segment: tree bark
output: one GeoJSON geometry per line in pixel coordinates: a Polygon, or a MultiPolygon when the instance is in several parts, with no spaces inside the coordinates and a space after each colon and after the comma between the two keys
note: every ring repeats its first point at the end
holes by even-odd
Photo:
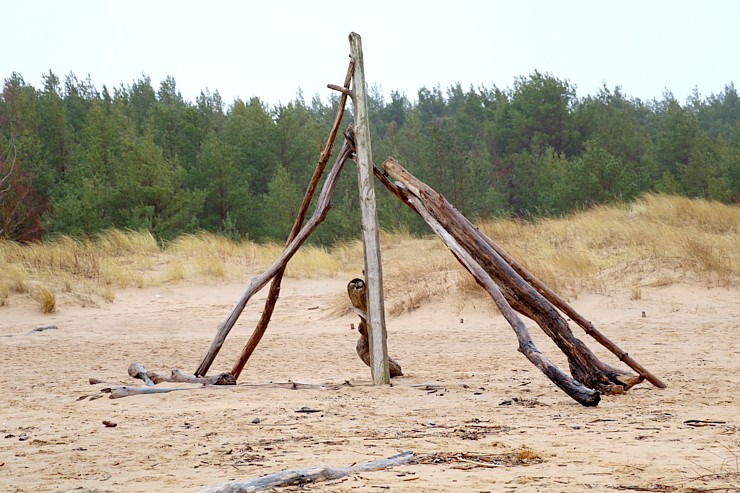
{"type": "Polygon", "coordinates": [[[384,306],[382,268],[373,175],[373,167],[365,82],[363,54],[360,35],[353,32],[349,37],[351,48],[351,56],[355,63],[355,71],[353,79],[353,102],[355,110],[356,154],[359,193],[365,264],[365,276],[367,284],[367,322],[369,337],[370,366],[374,385],[390,384],[384,306]]]}
{"type": "Polygon", "coordinates": [[[563,352],[568,358],[571,373],[573,377],[587,387],[599,390],[603,393],[620,393],[638,382],[639,378],[622,372],[600,361],[583,342],[574,336],[567,322],[552,304],[518,274],[491,246],[485,236],[479,231],[442,196],[409,173],[394,158],[388,158],[383,164],[385,171],[394,178],[400,181],[412,194],[420,199],[424,207],[460,245],[490,276],[500,288],[507,302],[518,312],[535,321],[563,352]]]}
{"type": "MultiPolygon", "coordinates": [[[[637,372],[640,377],[633,377],[636,379],[630,386],[638,383],[645,379],[658,388],[666,388],[666,384],[636,361],[601,332],[588,320],[580,314],[569,304],[506,252],[494,241],[489,237],[483,234],[484,238],[495,251],[527,282],[532,286],[543,296],[583,329],[590,336],[615,355],[621,361],[637,372]]],[[[467,222],[473,227],[472,223],[466,218],[467,222]]]]}

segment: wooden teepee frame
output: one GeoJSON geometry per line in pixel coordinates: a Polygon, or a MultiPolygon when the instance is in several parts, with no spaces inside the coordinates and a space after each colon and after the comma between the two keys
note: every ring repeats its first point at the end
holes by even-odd
{"type": "MultiPolygon", "coordinates": [[[[131,364],[129,374],[145,381],[149,387],[161,381],[194,382],[208,384],[234,384],[265,333],[280,292],[280,286],[287,263],[308,237],[325,218],[331,206],[331,197],[344,164],[351,157],[357,164],[362,223],[367,293],[367,322],[370,348],[370,364],[373,384],[389,384],[388,356],[384,315],[382,275],[373,175],[390,191],[424,219],[460,262],[490,295],[517,335],[520,351],[553,382],[575,400],[586,406],[596,406],[600,399],[600,393],[620,393],[645,379],[661,389],[666,385],[643,367],[600,332],[593,325],[477,228],[439,194],[411,174],[392,157],[385,160],[382,171],[372,164],[361,37],[353,32],[349,37],[351,50],[350,60],[343,86],[327,86],[341,93],[337,114],[282,254],[267,271],[252,280],[220,326],[193,376],[174,369],[171,375],[148,372],[140,364],[131,364]],[[272,279],[261,318],[230,372],[211,377],[206,375],[230,331],[251,297],[264,287],[272,279]],[[534,320],[568,357],[571,375],[564,373],[537,349],[518,313],[534,320]],[[325,180],[313,214],[304,225],[308,209],[331,154],[348,98],[352,99],[355,112],[355,126],[344,133],[344,141],[335,162],[325,180]],[[574,336],[563,313],[639,375],[630,375],[599,360],[583,342],[574,336]]],[[[135,389],[127,388],[113,389],[113,397],[145,392],[166,392],[174,389],[135,389]]]]}

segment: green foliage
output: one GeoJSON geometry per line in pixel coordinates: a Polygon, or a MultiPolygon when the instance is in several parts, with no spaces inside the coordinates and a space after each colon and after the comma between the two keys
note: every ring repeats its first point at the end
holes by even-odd
{"type": "Polygon", "coordinates": [[[291,178],[290,174],[282,165],[278,165],[275,174],[269,184],[267,193],[262,202],[263,207],[261,217],[260,239],[283,239],[287,238],[297,216],[302,197],[300,190],[291,178]]]}
{"type": "MultiPolygon", "coordinates": [[[[0,102],[0,237],[29,242],[49,233],[88,234],[112,227],[148,230],[163,239],[198,228],[240,238],[283,241],[289,232],[335,115],[339,98],[333,93],[325,103],[316,96],[308,106],[300,94],[291,102],[271,108],[256,97],[225,104],[218,93],[202,92],[193,104],[182,97],[173,78],[168,77],[155,89],[147,75],[127,86],[98,90],[89,78],[81,80],[71,73],[62,79],[48,71],[38,91],[15,73],[4,81],[0,102]]],[[[374,159],[379,166],[386,156],[394,156],[472,219],[503,215],[532,216],[567,213],[575,208],[631,199],[650,190],[733,203],[740,201],[740,99],[732,82],[720,93],[702,99],[697,91],[683,106],[670,94],[648,103],[626,97],[617,86],[579,99],[571,83],[538,71],[515,80],[512,88],[478,87],[420,88],[414,102],[394,91],[387,100],[376,86],[370,89],[368,99],[374,159]]],[[[361,236],[356,174],[350,162],[337,185],[330,214],[310,240],[327,243],[361,236]]],[[[377,186],[378,216],[382,227],[422,233],[427,226],[393,196],[377,186]]],[[[350,105],[342,129],[353,119],[350,105]]]]}

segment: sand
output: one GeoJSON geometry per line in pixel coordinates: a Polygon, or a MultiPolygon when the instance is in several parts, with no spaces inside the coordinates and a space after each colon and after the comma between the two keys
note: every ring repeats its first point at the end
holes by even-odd
{"type": "MultiPolygon", "coordinates": [[[[487,302],[434,301],[413,312],[387,320],[389,351],[406,373],[390,387],[373,387],[368,370],[355,354],[357,315],[330,318],[330,301],[345,290],[347,277],[312,280],[285,280],[281,298],[267,334],[239,380],[242,385],[290,381],[328,386],[304,390],[258,387],[207,389],[110,399],[87,380],[93,376],[114,385],[144,385],[126,375],[129,364],[136,361],[155,371],[179,368],[193,373],[219,324],[245,286],[240,284],[214,285],[186,284],[120,291],[114,303],[82,307],[79,302],[62,304],[55,314],[43,315],[31,301],[15,296],[0,311],[0,387],[0,492],[102,491],[121,492],[194,492],[228,480],[243,480],[282,470],[320,465],[343,466],[370,461],[408,450],[417,453],[420,463],[305,486],[303,490],[336,492],[559,491],[740,491],[740,292],[736,289],[678,285],[642,289],[642,299],[631,300],[628,290],[608,295],[584,294],[572,303],[603,332],[669,385],[664,391],[643,383],[621,396],[604,396],[597,408],[584,408],[569,398],[517,352],[515,334],[487,302]],[[35,327],[50,325],[59,328],[29,333],[35,327]]],[[[260,313],[262,294],[250,303],[212,367],[211,374],[230,369],[260,313]]],[[[564,358],[538,329],[529,324],[538,347],[564,369],[564,358]]],[[[598,354],[613,364],[619,363],[576,327],[574,331],[598,354]]]]}

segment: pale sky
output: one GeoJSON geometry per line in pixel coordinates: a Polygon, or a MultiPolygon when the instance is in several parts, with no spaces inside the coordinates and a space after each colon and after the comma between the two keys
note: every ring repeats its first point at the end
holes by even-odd
{"type": "Polygon", "coordinates": [[[395,89],[415,101],[418,88],[440,86],[443,91],[458,81],[464,87],[512,88],[515,78],[538,70],[574,84],[580,97],[596,93],[604,83],[611,89],[620,85],[626,95],[644,100],[660,99],[667,88],[683,103],[696,86],[703,97],[721,92],[726,84],[740,82],[740,0],[579,0],[444,1],[430,0],[318,1],[302,0],[224,1],[165,0],[5,0],[0,10],[3,44],[0,60],[0,77],[4,80],[17,71],[29,83],[40,89],[42,75],[50,70],[62,78],[71,71],[81,80],[89,75],[96,88],[127,86],[145,74],[150,76],[155,90],[167,75],[173,76],[182,95],[192,102],[201,90],[219,91],[228,106],[236,97],[246,100],[255,95],[272,106],[294,100],[300,88],[308,103],[315,94],[326,100],[331,92],[326,83],[342,84],[349,55],[348,34],[353,31],[362,36],[367,84],[378,86],[386,96],[395,89]]]}

